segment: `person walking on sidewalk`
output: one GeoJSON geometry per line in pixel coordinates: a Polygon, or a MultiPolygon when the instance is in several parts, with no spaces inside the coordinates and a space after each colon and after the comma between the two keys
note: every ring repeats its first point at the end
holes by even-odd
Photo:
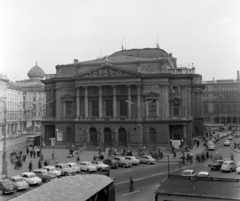
{"type": "Polygon", "coordinates": [[[48,166],[48,163],[46,159],[44,162],[44,166],[48,166]]]}
{"type": "Polygon", "coordinates": [[[55,154],[53,150],[51,157],[52,155],[52,160],[56,159],[55,158],[55,154]]]}
{"type": "Polygon", "coordinates": [[[29,153],[29,147],[27,147],[26,151],[27,157],[29,153]]]}
{"type": "Polygon", "coordinates": [[[77,156],[76,161],[79,166],[80,161],[80,157],[78,153],[77,156]]]}
{"type": "Polygon", "coordinates": [[[34,149],[32,153],[33,154],[33,158],[35,158],[36,154],[36,151],[34,149]]]}
{"type": "Polygon", "coordinates": [[[129,192],[133,192],[134,190],[134,182],[132,178],[133,177],[130,177],[129,186],[130,189],[129,192]]]}
{"type": "Polygon", "coordinates": [[[31,172],[33,168],[33,165],[31,160],[28,167],[30,173],[31,172]]]}
{"type": "Polygon", "coordinates": [[[41,169],[42,168],[42,164],[40,160],[38,162],[38,168],[41,169]]]}

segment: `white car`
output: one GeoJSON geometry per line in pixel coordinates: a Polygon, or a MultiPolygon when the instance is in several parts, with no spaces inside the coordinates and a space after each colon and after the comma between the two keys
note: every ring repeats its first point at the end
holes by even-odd
{"type": "Polygon", "coordinates": [[[29,185],[39,184],[42,183],[42,179],[36,176],[36,174],[31,172],[25,172],[20,175],[29,185]]]}
{"type": "Polygon", "coordinates": [[[195,176],[202,177],[210,177],[210,176],[209,172],[202,171],[200,172],[195,176]]]}
{"type": "Polygon", "coordinates": [[[93,172],[97,171],[97,167],[91,164],[91,162],[86,161],[82,161],[84,162],[81,162],[79,166],[80,166],[81,170],[89,172],[93,172]]]}
{"type": "Polygon", "coordinates": [[[224,142],[224,146],[230,146],[230,141],[229,140],[225,140],[224,142]]]}
{"type": "Polygon", "coordinates": [[[53,166],[46,166],[42,168],[45,169],[49,172],[48,173],[56,176],[59,177],[61,176],[61,171],[59,170],[55,170],[57,169],[53,166]]]}
{"type": "Polygon", "coordinates": [[[151,158],[153,157],[148,155],[144,155],[140,157],[139,158],[141,163],[151,164],[155,164],[156,162],[157,161],[153,158],[151,158]]]}
{"type": "Polygon", "coordinates": [[[104,170],[108,170],[109,169],[109,165],[103,163],[103,161],[99,161],[95,160],[96,161],[92,161],[92,165],[97,167],[97,170],[103,171],[104,170]]]}
{"type": "Polygon", "coordinates": [[[233,138],[232,134],[231,136],[230,134],[227,138],[228,140],[232,140],[233,138]]]}
{"type": "Polygon", "coordinates": [[[67,162],[67,167],[74,169],[77,173],[80,173],[81,169],[76,163],[70,163],[72,162],[68,163],[67,162]]]}
{"type": "Polygon", "coordinates": [[[13,184],[17,186],[17,190],[27,189],[29,186],[29,184],[20,176],[13,176],[15,177],[11,177],[10,179],[13,183],[13,184]]]}
{"type": "Polygon", "coordinates": [[[126,158],[124,159],[130,161],[133,165],[137,165],[140,164],[140,159],[138,159],[134,156],[127,156],[123,158],[126,158]]]}
{"type": "Polygon", "coordinates": [[[238,161],[237,166],[236,172],[240,174],[240,161],[239,163],[238,161]]]}
{"type": "Polygon", "coordinates": [[[196,172],[195,171],[190,169],[187,169],[182,172],[182,176],[195,176],[196,174],[196,172]]]}
{"type": "Polygon", "coordinates": [[[213,143],[208,143],[208,150],[215,150],[215,144],[213,143]]]}

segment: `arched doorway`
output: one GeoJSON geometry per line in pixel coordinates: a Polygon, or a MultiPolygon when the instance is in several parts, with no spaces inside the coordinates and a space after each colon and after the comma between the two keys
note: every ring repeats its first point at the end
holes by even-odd
{"type": "Polygon", "coordinates": [[[104,144],[107,146],[112,146],[112,140],[111,129],[109,128],[105,128],[104,131],[104,144]]]}
{"type": "Polygon", "coordinates": [[[220,117],[216,117],[215,120],[216,125],[217,124],[220,123],[219,118],[220,117]]]}
{"type": "Polygon", "coordinates": [[[90,145],[97,145],[97,132],[96,128],[91,127],[90,130],[90,145]]]}
{"type": "Polygon", "coordinates": [[[120,127],[118,131],[119,145],[123,146],[127,146],[127,134],[126,129],[121,127],[121,129],[120,127]]]}
{"type": "Polygon", "coordinates": [[[69,126],[66,130],[66,147],[69,148],[71,147],[74,142],[73,133],[71,128],[69,126]]]}
{"type": "Polygon", "coordinates": [[[156,146],[156,130],[154,128],[150,128],[149,131],[149,141],[150,149],[155,150],[156,146]]]}

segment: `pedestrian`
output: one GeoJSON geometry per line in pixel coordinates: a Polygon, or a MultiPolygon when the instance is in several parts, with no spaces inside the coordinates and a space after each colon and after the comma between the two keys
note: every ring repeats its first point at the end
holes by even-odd
{"type": "Polygon", "coordinates": [[[36,155],[36,151],[34,149],[32,152],[33,157],[34,159],[36,155]]]}
{"type": "Polygon", "coordinates": [[[36,154],[37,152],[37,157],[41,156],[40,155],[40,151],[38,147],[36,154]]]}
{"type": "Polygon", "coordinates": [[[44,166],[48,166],[48,163],[46,159],[44,162],[44,166]]]}
{"type": "Polygon", "coordinates": [[[51,157],[52,155],[52,160],[54,160],[55,156],[55,154],[53,150],[51,157]]]}
{"type": "Polygon", "coordinates": [[[42,168],[42,164],[40,160],[38,162],[38,168],[41,169],[42,168]]]}
{"type": "Polygon", "coordinates": [[[33,168],[33,165],[31,160],[29,163],[28,170],[29,168],[29,172],[31,172],[33,168]]]}
{"type": "Polygon", "coordinates": [[[40,161],[43,162],[44,161],[44,157],[43,153],[40,153],[40,161]]]}
{"type": "Polygon", "coordinates": [[[133,192],[134,190],[134,182],[132,178],[133,177],[130,177],[129,188],[130,188],[129,192],[133,192]]]}
{"type": "Polygon", "coordinates": [[[29,147],[27,147],[26,152],[27,156],[29,153],[29,147]]]}
{"type": "Polygon", "coordinates": [[[76,160],[76,161],[78,165],[80,161],[80,157],[78,153],[76,160]]]}
{"type": "Polygon", "coordinates": [[[97,159],[95,154],[93,157],[93,161],[95,161],[97,159]]]}
{"type": "Polygon", "coordinates": [[[33,152],[32,149],[30,149],[29,154],[30,154],[30,158],[32,158],[32,157],[33,152]]]}

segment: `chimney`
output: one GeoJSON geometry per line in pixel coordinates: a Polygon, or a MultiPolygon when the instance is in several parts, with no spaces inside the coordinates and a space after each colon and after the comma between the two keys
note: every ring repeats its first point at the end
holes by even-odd
{"type": "Polygon", "coordinates": [[[240,80],[239,71],[237,71],[237,80],[239,81],[240,80]]]}
{"type": "Polygon", "coordinates": [[[74,59],[74,64],[78,64],[78,59],[74,59]]]}

